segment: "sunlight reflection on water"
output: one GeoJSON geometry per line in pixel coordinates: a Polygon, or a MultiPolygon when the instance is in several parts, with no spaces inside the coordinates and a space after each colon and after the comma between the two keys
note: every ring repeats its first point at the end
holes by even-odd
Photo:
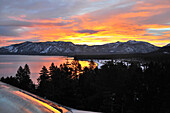
{"type": "MultiPolygon", "coordinates": [[[[56,65],[59,66],[61,66],[59,65],[67,62],[66,58],[70,64],[73,60],[73,57],[69,57],[69,58],[62,56],[36,56],[20,55],[0,55],[0,77],[5,76],[3,77],[11,76],[15,76],[16,73],[19,67],[20,66],[24,67],[25,64],[28,64],[30,68],[31,74],[31,76],[30,76],[34,83],[37,83],[37,78],[39,77],[39,73],[43,66],[46,66],[47,68],[48,69],[52,62],[56,65]]],[[[88,67],[90,62],[88,61],[80,61],[78,62],[82,65],[82,69],[86,66],[88,67]]]]}

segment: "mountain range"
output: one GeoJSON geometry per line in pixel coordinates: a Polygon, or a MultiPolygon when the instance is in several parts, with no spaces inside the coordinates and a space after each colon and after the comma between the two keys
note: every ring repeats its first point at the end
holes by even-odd
{"type": "Polygon", "coordinates": [[[169,50],[170,44],[167,45],[163,47],[158,47],[151,44],[147,42],[141,41],[130,40],[126,42],[120,42],[110,43],[102,45],[92,45],[94,46],[82,45],[74,44],[71,42],[56,41],[50,42],[25,42],[8,46],[2,47],[0,49],[0,54],[11,54],[38,55],[97,55],[116,54],[127,54],[144,53],[148,53],[152,52],[161,51],[168,54],[170,53],[170,51],[168,51],[166,52],[167,48],[169,50]]]}

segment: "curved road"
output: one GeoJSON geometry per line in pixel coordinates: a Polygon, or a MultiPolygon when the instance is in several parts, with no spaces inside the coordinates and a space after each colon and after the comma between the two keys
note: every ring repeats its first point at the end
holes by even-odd
{"type": "Polygon", "coordinates": [[[46,100],[40,97],[25,91],[12,86],[4,83],[0,82],[0,113],[91,113],[93,112],[82,111],[69,108],[62,106],[56,103],[52,102],[48,100],[46,100]]]}

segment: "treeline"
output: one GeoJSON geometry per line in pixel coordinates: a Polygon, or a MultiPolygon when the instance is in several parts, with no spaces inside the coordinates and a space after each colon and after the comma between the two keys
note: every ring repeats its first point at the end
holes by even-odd
{"type": "Polygon", "coordinates": [[[35,92],[35,83],[34,85],[31,79],[30,80],[30,75],[31,73],[28,65],[26,63],[24,67],[24,68],[20,66],[18,70],[17,71],[16,75],[13,77],[14,76],[6,77],[7,78],[3,77],[2,76],[1,81],[12,85],[27,91],[31,92],[35,92]]]}
{"type": "MultiPolygon", "coordinates": [[[[61,64],[60,66],[56,66],[53,62],[48,70],[44,65],[40,72],[40,76],[38,79],[38,88],[34,89],[34,93],[41,96],[61,104],[67,106],[74,108],[93,111],[97,111],[109,113],[169,113],[170,111],[169,104],[170,106],[170,62],[155,62],[145,63],[143,70],[141,67],[141,63],[133,62],[129,62],[130,65],[126,65],[122,62],[115,62],[111,61],[104,64],[99,70],[96,66],[92,60],[89,67],[82,68],[78,61],[74,60],[71,65],[65,64],[61,64]]],[[[20,84],[23,82],[17,82],[21,79],[17,79],[18,71],[15,77],[17,81],[13,80],[18,84],[20,84]]],[[[25,90],[32,91],[32,86],[25,90]]],[[[1,81],[4,81],[8,78],[1,78],[1,81]]],[[[28,73],[23,75],[29,75],[28,73]]],[[[22,70],[26,70],[25,68],[22,70]]]]}
{"type": "Polygon", "coordinates": [[[156,62],[154,61],[158,62],[157,61],[164,62],[168,61],[166,60],[170,61],[170,54],[165,54],[149,53],[136,53],[134,54],[112,54],[96,55],[78,55],[72,56],[76,59],[112,59],[116,60],[117,59],[134,59],[147,61],[151,61],[156,62]]]}

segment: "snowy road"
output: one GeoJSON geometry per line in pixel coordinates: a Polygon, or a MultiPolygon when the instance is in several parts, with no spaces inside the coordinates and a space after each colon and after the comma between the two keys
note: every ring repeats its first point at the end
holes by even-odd
{"type": "MultiPolygon", "coordinates": [[[[0,113],[73,113],[87,113],[87,111],[81,111],[64,107],[60,105],[55,103],[48,100],[46,100],[37,96],[27,92],[19,89],[10,85],[0,82],[0,113]]],[[[90,113],[89,111],[88,113],[90,113]]]]}

